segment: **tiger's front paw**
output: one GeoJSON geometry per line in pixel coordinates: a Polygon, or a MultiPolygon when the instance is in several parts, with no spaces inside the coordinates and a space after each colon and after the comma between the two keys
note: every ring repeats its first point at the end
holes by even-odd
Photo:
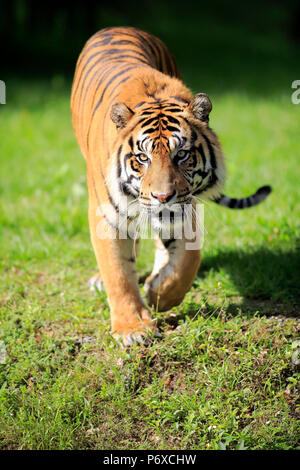
{"type": "Polygon", "coordinates": [[[169,310],[176,306],[180,305],[184,298],[184,296],[176,296],[172,291],[170,292],[162,292],[162,293],[150,290],[149,290],[147,294],[147,301],[149,305],[157,311],[162,312],[169,310]]]}
{"type": "Polygon", "coordinates": [[[180,289],[172,279],[166,279],[160,283],[159,273],[154,276],[152,275],[147,278],[144,285],[144,289],[147,294],[147,301],[150,306],[154,309],[161,312],[166,311],[180,304],[184,298],[185,292],[180,292],[180,289]]]}
{"type": "Polygon", "coordinates": [[[152,338],[162,336],[157,327],[155,321],[151,319],[148,310],[145,309],[143,313],[130,320],[120,319],[115,319],[112,323],[112,335],[117,341],[125,346],[131,346],[136,343],[139,344],[144,344],[146,345],[150,343],[152,338]]]}

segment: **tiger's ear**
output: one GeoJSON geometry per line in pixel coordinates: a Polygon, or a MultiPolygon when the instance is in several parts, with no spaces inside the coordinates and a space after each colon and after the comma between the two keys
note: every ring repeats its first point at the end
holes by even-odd
{"type": "Polygon", "coordinates": [[[193,115],[198,119],[204,122],[208,122],[209,120],[209,115],[212,109],[212,104],[207,94],[203,93],[200,93],[195,95],[189,105],[189,108],[193,115]]]}
{"type": "Polygon", "coordinates": [[[116,125],[117,129],[121,129],[125,127],[134,114],[134,113],[128,106],[121,102],[117,102],[112,106],[110,115],[112,120],[116,125]]]}

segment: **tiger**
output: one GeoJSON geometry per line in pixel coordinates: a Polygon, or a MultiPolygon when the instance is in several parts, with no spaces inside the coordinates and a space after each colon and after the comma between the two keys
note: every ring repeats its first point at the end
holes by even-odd
{"type": "Polygon", "coordinates": [[[251,196],[244,198],[230,198],[222,193],[226,176],[225,161],[218,137],[208,124],[213,103],[205,92],[194,94],[183,82],[172,54],[161,40],[149,33],[133,27],[108,27],[94,34],[85,44],[76,65],[71,94],[71,111],[73,128],[81,151],[85,159],[88,194],[88,217],[91,240],[99,271],[90,281],[91,289],[105,288],[110,309],[111,335],[124,346],[147,343],[150,338],[161,336],[156,319],[152,317],[151,310],[166,311],[180,304],[193,284],[201,262],[200,247],[194,242],[201,230],[193,215],[196,202],[209,200],[232,209],[244,209],[262,202],[272,190],[269,186],[264,186],[251,196]],[[154,229],[156,249],[153,270],[144,283],[146,299],[141,296],[136,269],[137,243],[137,228],[142,215],[154,229]],[[175,215],[187,205],[191,206],[190,218],[193,237],[174,237],[174,227],[185,223],[188,217],[175,215]],[[130,237],[127,223],[130,223],[135,235],[130,237]],[[125,233],[119,226],[120,217],[125,224],[125,233]],[[166,236],[162,231],[166,223],[170,229],[166,236]],[[167,223],[162,214],[169,215],[167,223]]]}

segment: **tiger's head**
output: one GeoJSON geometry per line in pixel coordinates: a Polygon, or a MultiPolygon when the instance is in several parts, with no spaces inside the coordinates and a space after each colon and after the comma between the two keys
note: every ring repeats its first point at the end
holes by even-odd
{"type": "Polygon", "coordinates": [[[117,137],[115,145],[116,164],[118,173],[117,178],[120,191],[130,197],[138,200],[140,208],[153,213],[157,219],[161,211],[167,210],[190,203],[198,197],[205,199],[215,198],[220,195],[225,178],[225,169],[224,160],[218,139],[208,125],[209,115],[212,108],[211,101],[205,93],[199,93],[189,100],[180,96],[173,96],[165,98],[157,98],[151,96],[136,104],[133,108],[123,102],[114,103],[111,110],[111,118],[119,131],[117,137]]]}

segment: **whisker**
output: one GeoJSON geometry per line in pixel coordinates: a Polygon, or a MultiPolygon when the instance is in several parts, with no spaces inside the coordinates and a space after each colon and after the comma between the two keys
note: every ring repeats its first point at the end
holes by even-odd
{"type": "MultiPolygon", "coordinates": [[[[219,223],[226,229],[228,229],[228,227],[224,222],[224,221],[217,217],[214,212],[213,212],[211,207],[209,203],[209,201],[206,201],[197,196],[197,197],[193,195],[192,194],[192,198],[199,201],[204,204],[206,209],[208,209],[207,213],[210,215],[212,215],[215,220],[219,223]]],[[[209,235],[208,231],[207,234],[209,235]]]]}

